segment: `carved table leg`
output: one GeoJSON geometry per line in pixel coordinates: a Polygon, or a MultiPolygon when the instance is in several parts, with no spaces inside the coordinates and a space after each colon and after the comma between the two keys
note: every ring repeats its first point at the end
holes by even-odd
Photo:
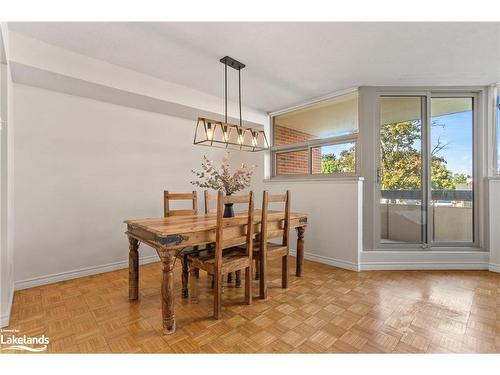
{"type": "Polygon", "coordinates": [[[128,238],[129,240],[129,300],[134,300],[138,299],[139,289],[139,258],[138,254],[139,242],[138,240],[129,236],[128,238]]]}
{"type": "Polygon", "coordinates": [[[302,275],[303,266],[304,258],[304,237],[305,227],[297,227],[297,244],[296,265],[296,276],[299,277],[302,275]]]}
{"type": "Polygon", "coordinates": [[[161,288],[162,306],[162,317],[164,332],[166,334],[171,334],[175,332],[175,324],[174,301],[174,293],[173,262],[173,258],[170,254],[166,254],[161,256],[162,266],[162,284],[161,288]]]}

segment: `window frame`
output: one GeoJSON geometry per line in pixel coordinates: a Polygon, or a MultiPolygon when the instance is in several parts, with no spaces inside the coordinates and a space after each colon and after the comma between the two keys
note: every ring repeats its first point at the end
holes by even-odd
{"type": "MultiPolygon", "coordinates": [[[[487,86],[403,86],[365,86],[360,89],[360,131],[360,144],[362,148],[361,163],[361,172],[365,181],[363,189],[364,209],[363,222],[364,228],[363,233],[364,251],[400,251],[404,252],[421,251],[437,252],[444,251],[485,251],[487,244],[487,220],[484,214],[487,212],[486,197],[481,193],[485,187],[484,178],[487,174],[485,148],[487,143],[487,110],[486,106],[487,86]],[[474,242],[434,242],[428,247],[424,247],[407,244],[397,244],[385,246],[379,242],[380,228],[379,212],[375,206],[380,199],[375,185],[377,168],[379,164],[378,155],[375,159],[371,155],[378,151],[379,137],[378,127],[372,125],[380,119],[379,97],[384,95],[419,96],[437,97],[442,96],[448,97],[454,96],[476,96],[473,139],[474,155],[474,205],[474,242]]],[[[430,114],[430,108],[426,109],[426,119],[430,114]]],[[[492,157],[490,152],[488,158],[492,157]]]]}
{"type": "Polygon", "coordinates": [[[298,176],[299,177],[304,178],[302,177],[309,175],[307,174],[299,174],[301,173],[293,174],[287,174],[277,175],[275,174],[277,169],[277,155],[282,154],[284,154],[297,151],[306,151],[308,154],[308,170],[312,169],[311,168],[311,160],[309,156],[310,151],[308,147],[297,147],[299,148],[286,149],[274,151],[271,151],[271,156],[272,154],[271,160],[272,166],[273,176],[282,178],[285,177],[290,178],[298,176]]]}
{"type": "Polygon", "coordinates": [[[499,160],[500,152],[499,148],[500,124],[500,118],[498,118],[498,107],[497,107],[500,94],[500,82],[493,86],[493,114],[492,112],[493,125],[493,175],[500,176],[500,165],[499,160]]]}
{"type": "Polygon", "coordinates": [[[359,131],[359,92],[358,95],[358,130],[352,133],[320,139],[311,140],[290,144],[275,146],[275,134],[274,130],[276,117],[288,113],[293,112],[299,109],[305,108],[342,96],[358,91],[357,89],[340,93],[317,100],[303,105],[280,111],[274,113],[270,113],[270,129],[271,137],[270,158],[271,170],[270,178],[278,180],[287,179],[309,179],[313,180],[320,179],[342,179],[355,177],[359,177],[360,165],[359,151],[358,149],[359,143],[358,139],[359,131]],[[321,146],[327,146],[345,143],[354,143],[355,147],[355,171],[347,173],[334,173],[324,174],[320,173],[312,174],[312,149],[321,146]],[[276,154],[294,151],[308,150],[308,174],[282,174],[278,175],[276,166],[277,160],[276,154]]]}
{"type": "Polygon", "coordinates": [[[357,132],[355,137],[351,136],[346,140],[339,140],[339,137],[332,137],[336,140],[330,143],[313,146],[309,146],[309,174],[313,176],[319,176],[323,175],[330,176],[355,176],[357,171],[357,147],[358,143],[357,138],[357,132]],[[313,173],[312,153],[314,148],[322,147],[327,146],[341,145],[342,144],[354,144],[355,172],[331,173],[313,173]]]}

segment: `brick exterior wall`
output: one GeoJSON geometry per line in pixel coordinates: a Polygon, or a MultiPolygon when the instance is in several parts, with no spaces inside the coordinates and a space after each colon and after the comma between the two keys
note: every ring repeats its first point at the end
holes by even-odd
{"type": "MultiPolygon", "coordinates": [[[[299,151],[293,151],[285,153],[277,154],[276,159],[276,175],[297,174],[308,174],[308,150],[301,150],[299,151]]],[[[316,139],[317,137],[313,135],[293,129],[282,126],[274,125],[274,145],[277,146],[298,143],[310,140],[316,139]]],[[[319,147],[312,150],[312,165],[313,173],[321,173],[321,148],[319,147]]]]}

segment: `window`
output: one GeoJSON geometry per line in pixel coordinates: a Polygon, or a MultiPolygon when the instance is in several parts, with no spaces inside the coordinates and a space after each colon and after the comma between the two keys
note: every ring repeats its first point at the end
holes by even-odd
{"type": "Polygon", "coordinates": [[[353,92],[272,117],[272,134],[273,144],[271,148],[273,168],[273,176],[284,176],[288,175],[301,176],[324,175],[347,175],[356,173],[356,145],[358,129],[358,92],[353,92]]]}
{"type": "Polygon", "coordinates": [[[288,151],[276,153],[276,174],[281,175],[307,174],[309,170],[308,161],[308,149],[303,149],[305,150],[288,151]]]}
{"type": "Polygon", "coordinates": [[[356,173],[355,157],[355,152],[356,142],[348,142],[346,143],[342,143],[312,147],[311,161],[312,165],[311,172],[314,174],[337,174],[356,173]]]}

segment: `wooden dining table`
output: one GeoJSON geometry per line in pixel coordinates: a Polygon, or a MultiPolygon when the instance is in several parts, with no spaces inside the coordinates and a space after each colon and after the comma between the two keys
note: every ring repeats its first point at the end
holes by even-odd
{"type": "MultiPolygon", "coordinates": [[[[127,233],[129,244],[129,300],[137,300],[139,295],[139,258],[138,254],[139,244],[143,243],[152,247],[157,251],[162,267],[161,299],[162,303],[162,318],[164,333],[169,334],[174,333],[176,327],[174,305],[174,281],[173,272],[175,256],[179,256],[183,249],[208,244],[215,242],[216,214],[200,214],[187,216],[175,216],[163,218],[129,219],[124,221],[127,225],[127,233]]],[[[295,228],[297,232],[296,276],[302,276],[304,253],[304,234],[307,223],[307,214],[292,212],[290,216],[290,228],[295,228]]],[[[268,211],[268,231],[283,229],[283,217],[282,212],[268,211]]],[[[258,233],[260,229],[261,214],[259,209],[255,209],[255,226],[254,233],[258,233]]],[[[246,224],[242,224],[240,228],[241,233],[232,232],[234,236],[239,236],[246,231],[246,224]]],[[[246,212],[237,212],[236,216],[246,217],[246,212]]],[[[225,236],[224,240],[231,240],[225,236]]]]}

